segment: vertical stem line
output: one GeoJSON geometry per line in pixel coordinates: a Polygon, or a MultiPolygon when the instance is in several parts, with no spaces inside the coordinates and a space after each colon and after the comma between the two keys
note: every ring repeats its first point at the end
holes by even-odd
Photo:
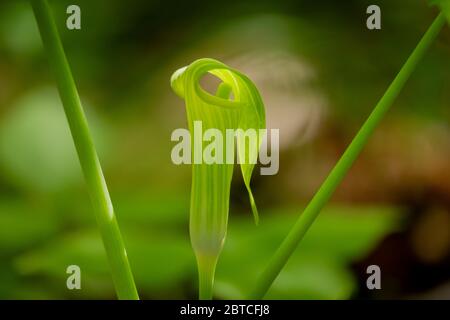
{"type": "Polygon", "coordinates": [[[86,119],[64,50],[47,0],[30,0],[50,65],[55,75],[60,95],[76,149],[91,199],[93,203],[94,210],[108,258],[115,287],[119,299],[139,299],[122,238],[116,219],[107,187],[86,119]]]}
{"type": "Polygon", "coordinates": [[[432,24],[406,62],[370,115],[344,153],[330,173],[297,221],[276,252],[261,275],[254,289],[248,298],[255,299],[262,299],[270,287],[295,250],[307,231],[339,185],[368,141],[374,131],[399,94],[404,85],[439,33],[445,22],[444,15],[441,13],[432,24]]]}
{"type": "Polygon", "coordinates": [[[213,296],[213,288],[215,271],[218,257],[210,256],[198,256],[197,260],[199,280],[199,300],[212,300],[213,296]]]}

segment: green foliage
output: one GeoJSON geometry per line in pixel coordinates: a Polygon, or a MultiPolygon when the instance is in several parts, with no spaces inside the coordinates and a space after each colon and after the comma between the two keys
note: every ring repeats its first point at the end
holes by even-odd
{"type": "MultiPolygon", "coordinates": [[[[30,277],[39,275],[49,279],[50,283],[64,284],[67,276],[63,271],[71,264],[76,264],[82,269],[83,290],[87,291],[91,297],[100,298],[107,292],[112,293],[114,289],[112,285],[106,257],[100,236],[93,230],[86,229],[78,232],[73,232],[60,237],[54,238],[52,242],[33,251],[25,254],[16,259],[14,265],[20,275],[30,277]]],[[[190,278],[194,271],[193,267],[194,263],[190,247],[183,235],[172,234],[168,235],[153,229],[151,237],[146,234],[146,230],[133,228],[124,230],[131,231],[133,235],[127,238],[128,254],[133,262],[133,272],[136,280],[141,290],[153,294],[154,298],[158,298],[158,293],[168,294],[182,284],[185,279],[190,278]]]]}
{"type": "MultiPolygon", "coordinates": [[[[387,234],[397,229],[400,216],[398,209],[385,207],[358,207],[332,206],[326,209],[302,242],[299,249],[294,254],[269,291],[266,298],[271,299],[348,299],[355,292],[356,280],[349,269],[350,263],[361,259],[376,246],[379,241],[387,234]]],[[[230,299],[237,298],[245,298],[249,288],[253,287],[258,277],[258,272],[267,262],[273,252],[294,221],[296,209],[289,209],[266,212],[259,228],[250,228],[249,223],[243,220],[233,221],[229,229],[228,241],[224,249],[223,256],[218,266],[217,277],[216,295],[220,298],[230,299]]]]}
{"type": "Polygon", "coordinates": [[[13,255],[20,251],[46,241],[53,235],[58,233],[60,225],[59,221],[51,214],[45,211],[44,207],[38,207],[26,204],[22,202],[4,199],[0,199],[0,248],[1,256],[13,255]]]}
{"type": "MultiPolygon", "coordinates": [[[[82,176],[77,161],[76,154],[64,114],[62,110],[56,89],[45,87],[31,92],[12,106],[10,113],[5,115],[1,122],[0,131],[0,166],[13,184],[32,191],[53,192],[63,189],[80,181],[82,176]]],[[[94,136],[96,136],[100,151],[105,155],[107,151],[108,137],[109,132],[103,121],[91,111],[90,115],[94,136]]]]}
{"type": "Polygon", "coordinates": [[[32,11],[30,10],[27,1],[14,1],[6,3],[6,8],[0,8],[0,43],[3,43],[17,57],[24,56],[29,57],[35,55],[40,49],[41,44],[38,33],[36,29],[32,11]]]}
{"type": "MultiPolygon", "coordinates": [[[[11,247],[0,255],[3,267],[10,266],[4,273],[10,275],[0,290],[0,297],[19,298],[47,297],[60,298],[113,298],[114,293],[106,257],[100,236],[90,226],[90,221],[78,222],[76,228],[68,229],[69,217],[62,211],[45,210],[47,213],[34,210],[32,206],[15,203],[1,206],[0,234],[6,235],[0,239],[11,247]],[[67,276],[64,271],[70,263],[80,265],[82,272],[82,291],[68,291],[64,286],[67,276]],[[30,283],[37,283],[39,287],[30,287],[30,283]],[[9,281],[15,289],[10,292],[9,281]]],[[[363,258],[389,233],[398,230],[401,215],[399,208],[330,206],[325,210],[303,242],[269,292],[266,298],[283,299],[346,299],[356,292],[357,280],[349,269],[350,264],[363,258]]],[[[194,298],[194,293],[184,286],[195,278],[194,259],[185,228],[187,221],[182,218],[185,209],[180,206],[186,200],[154,192],[157,196],[175,204],[172,209],[158,210],[158,199],[135,198],[137,205],[129,206],[127,201],[117,200],[117,206],[123,215],[122,228],[126,235],[125,239],[137,284],[145,298],[194,298]],[[153,221],[143,223],[150,214],[153,221]]],[[[215,296],[224,299],[242,298],[255,283],[258,273],[294,221],[299,208],[287,208],[263,212],[264,218],[256,229],[245,215],[237,216],[231,220],[227,239],[217,270],[215,296]]],[[[84,215],[90,216],[88,209],[84,215]]]]}

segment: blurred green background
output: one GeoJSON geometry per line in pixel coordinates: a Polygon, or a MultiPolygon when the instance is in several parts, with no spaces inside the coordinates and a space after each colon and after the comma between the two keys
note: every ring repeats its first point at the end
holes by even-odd
{"type": "MultiPolygon", "coordinates": [[[[437,13],[425,0],[269,1],[160,1],[63,0],[50,1],[94,136],[141,297],[147,299],[196,298],[196,268],[188,234],[190,166],[175,166],[170,160],[172,130],[186,126],[184,102],[172,93],[168,82],[173,71],[201,57],[214,57],[247,74],[256,83],[266,103],[268,128],[280,128],[280,170],[277,176],[253,176],[254,193],[261,212],[261,225],[254,226],[245,190],[238,171],[233,179],[229,232],[217,272],[216,299],[242,298],[253,285],[256,277],[376,103],[437,13]],[[382,9],[382,31],[369,31],[366,27],[366,7],[377,3],[382,9]],[[71,3],[81,6],[82,30],[70,31],[65,28],[66,9],[71,3]]],[[[447,25],[345,180],[272,287],[267,297],[278,299],[329,299],[450,298],[450,32],[447,25]],[[381,266],[382,290],[368,291],[366,268],[373,263],[381,266]]],[[[43,50],[29,2],[1,0],[0,5],[0,299],[115,299],[111,276],[55,84],[43,50]],[[66,267],[72,264],[80,265],[82,290],[66,289],[66,267]]]]}

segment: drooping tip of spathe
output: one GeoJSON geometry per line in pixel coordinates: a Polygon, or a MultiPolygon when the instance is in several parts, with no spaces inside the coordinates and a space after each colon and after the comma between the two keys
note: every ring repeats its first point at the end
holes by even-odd
{"type": "Polygon", "coordinates": [[[259,215],[258,210],[256,206],[256,204],[252,193],[249,189],[249,195],[250,203],[254,220],[255,225],[258,226],[259,224],[259,215]]]}

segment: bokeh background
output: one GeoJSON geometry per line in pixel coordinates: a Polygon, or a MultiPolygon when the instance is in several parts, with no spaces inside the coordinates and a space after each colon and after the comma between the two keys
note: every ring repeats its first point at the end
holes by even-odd
{"type": "MultiPolygon", "coordinates": [[[[242,298],[249,290],[267,261],[357,131],[438,12],[424,0],[270,1],[161,1],[61,0],[50,1],[94,136],[141,297],[147,299],[196,298],[196,268],[188,234],[190,167],[172,165],[170,133],[176,128],[186,127],[185,103],[172,93],[168,82],[173,71],[201,57],[214,57],[247,74],[256,83],[266,104],[268,128],[280,128],[280,170],[277,176],[260,176],[256,169],[252,184],[261,215],[261,225],[255,227],[238,167],[233,181],[229,233],[217,272],[216,299],[242,298]],[[82,31],[70,31],[65,28],[66,7],[78,3],[82,13],[82,31]],[[377,3],[382,9],[382,31],[369,31],[366,27],[366,7],[377,3]]],[[[379,299],[450,298],[450,30],[446,26],[364,151],[266,297],[280,299],[379,299]],[[373,263],[381,267],[383,289],[371,291],[366,288],[366,268],[373,263]]],[[[29,2],[2,0],[0,4],[0,299],[107,299],[115,297],[107,262],[59,97],[45,56],[29,2]],[[81,267],[83,289],[70,291],[66,288],[66,268],[73,263],[81,267]]]]}

